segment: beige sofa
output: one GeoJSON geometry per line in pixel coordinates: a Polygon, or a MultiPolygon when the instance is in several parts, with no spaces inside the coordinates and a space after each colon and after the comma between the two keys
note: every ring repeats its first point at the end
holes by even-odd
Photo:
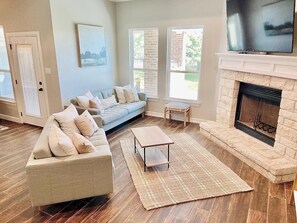
{"type": "Polygon", "coordinates": [[[50,116],[35,146],[26,166],[26,170],[31,198],[32,204],[34,206],[39,206],[67,201],[107,194],[113,192],[113,168],[112,155],[106,137],[104,130],[101,128],[91,137],[89,139],[96,148],[96,152],[75,155],[64,157],[53,157],[48,144],[48,136],[51,126],[55,125],[59,127],[58,123],[53,116],[50,116]]]}

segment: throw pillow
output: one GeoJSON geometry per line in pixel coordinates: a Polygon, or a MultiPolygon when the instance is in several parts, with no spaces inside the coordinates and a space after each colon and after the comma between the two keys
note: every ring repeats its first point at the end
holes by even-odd
{"type": "Polygon", "coordinates": [[[124,88],[124,92],[127,102],[128,103],[140,101],[138,95],[137,91],[135,87],[133,88],[132,88],[129,86],[124,88]]]}
{"type": "Polygon", "coordinates": [[[53,115],[58,122],[60,126],[62,131],[69,136],[71,136],[73,131],[77,132],[75,133],[80,133],[80,132],[76,125],[74,121],[79,115],[74,105],[72,104],[71,104],[63,111],[58,113],[54,113],[53,115]]]}
{"type": "Polygon", "coordinates": [[[50,148],[52,152],[55,156],[60,157],[74,155],[78,154],[78,153],[70,138],[63,132],[62,131],[61,129],[54,125],[52,125],[48,138],[50,148]]]}
{"type": "Polygon", "coordinates": [[[117,105],[117,103],[114,95],[113,95],[110,97],[105,99],[101,99],[101,103],[102,103],[104,109],[106,109],[115,105],[117,105]]]}
{"type": "Polygon", "coordinates": [[[104,115],[104,109],[102,104],[99,98],[97,96],[94,98],[89,100],[90,106],[92,108],[98,109],[102,115],[103,113],[104,115]]]}
{"type": "Polygon", "coordinates": [[[89,90],[82,96],[78,96],[76,97],[78,105],[84,107],[90,107],[89,100],[94,98],[94,97],[90,91],[89,90]]]}
{"type": "Polygon", "coordinates": [[[94,133],[95,132],[99,129],[98,125],[96,123],[93,118],[87,110],[85,110],[82,114],[75,119],[75,123],[83,135],[87,137],[91,137],[94,133]]]}
{"type": "Polygon", "coordinates": [[[93,144],[87,139],[83,136],[77,133],[73,132],[72,139],[72,141],[78,152],[78,153],[82,154],[83,153],[87,153],[94,152],[95,150],[95,148],[93,144]]]}
{"type": "Polygon", "coordinates": [[[117,94],[118,99],[120,104],[126,103],[127,102],[125,96],[124,92],[124,88],[123,87],[115,86],[116,96],[117,94]]]}

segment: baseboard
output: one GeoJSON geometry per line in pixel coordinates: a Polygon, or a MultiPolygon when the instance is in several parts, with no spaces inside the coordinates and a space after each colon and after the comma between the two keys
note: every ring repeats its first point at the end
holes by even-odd
{"type": "MultiPolygon", "coordinates": [[[[146,111],[146,115],[149,116],[155,117],[164,118],[164,114],[159,112],[150,111],[146,111]]],[[[190,120],[191,123],[196,123],[198,124],[205,121],[208,121],[204,119],[194,118],[191,117],[190,120]]],[[[179,115],[175,114],[173,116],[172,114],[172,119],[175,120],[182,121],[184,120],[182,114],[179,118],[179,115]]]]}
{"type": "Polygon", "coordinates": [[[21,118],[6,115],[2,114],[0,114],[0,119],[2,119],[14,122],[18,123],[22,123],[20,119],[21,118]]]}

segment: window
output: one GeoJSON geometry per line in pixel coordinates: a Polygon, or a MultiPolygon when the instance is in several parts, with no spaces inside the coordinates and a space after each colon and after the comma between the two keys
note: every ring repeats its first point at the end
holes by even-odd
{"type": "Polygon", "coordinates": [[[148,97],[158,97],[158,29],[154,28],[149,29],[134,29],[130,30],[130,65],[132,76],[134,84],[140,92],[145,92],[148,97]]]}
{"type": "Polygon", "coordinates": [[[201,64],[202,42],[203,32],[203,28],[173,28],[169,29],[168,36],[169,45],[168,54],[168,67],[167,71],[168,73],[168,77],[169,97],[171,98],[191,100],[198,100],[198,92],[200,76],[201,64]]]}
{"type": "Polygon", "coordinates": [[[14,99],[13,89],[12,84],[10,69],[8,59],[6,46],[5,42],[4,31],[2,26],[0,26],[0,98],[10,99],[14,99]]]}

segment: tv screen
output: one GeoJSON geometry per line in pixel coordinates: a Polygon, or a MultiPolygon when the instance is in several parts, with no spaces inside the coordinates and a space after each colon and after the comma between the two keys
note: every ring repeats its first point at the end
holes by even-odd
{"type": "Polygon", "coordinates": [[[295,0],[227,0],[227,22],[228,44],[228,51],[255,52],[274,52],[291,53],[293,49],[293,42],[295,6],[295,0]]]}

